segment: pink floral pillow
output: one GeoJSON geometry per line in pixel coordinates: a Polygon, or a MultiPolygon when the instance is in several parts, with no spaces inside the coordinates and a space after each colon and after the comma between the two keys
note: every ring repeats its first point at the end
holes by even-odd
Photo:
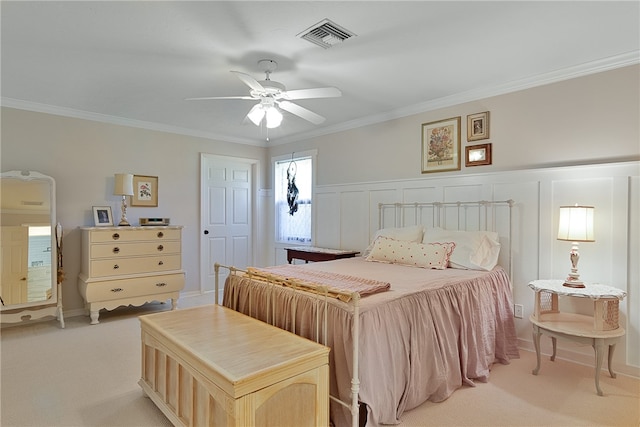
{"type": "Polygon", "coordinates": [[[380,236],[374,242],[370,253],[365,259],[368,261],[373,261],[412,266],[433,269],[446,269],[456,244],[452,242],[417,243],[419,242],[402,241],[380,236]]]}

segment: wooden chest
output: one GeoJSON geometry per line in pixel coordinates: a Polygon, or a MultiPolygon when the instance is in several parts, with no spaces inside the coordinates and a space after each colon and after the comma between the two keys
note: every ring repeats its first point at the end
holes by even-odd
{"type": "Polygon", "coordinates": [[[329,422],[329,381],[328,360],[329,348],[218,305],[199,307],[140,316],[142,335],[142,378],[138,383],[175,426],[253,426],[304,427],[327,426],[329,422]]]}

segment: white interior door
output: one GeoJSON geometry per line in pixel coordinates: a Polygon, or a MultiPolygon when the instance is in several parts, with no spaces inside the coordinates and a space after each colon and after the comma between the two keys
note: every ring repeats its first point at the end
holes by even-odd
{"type": "Polygon", "coordinates": [[[201,243],[201,291],[206,292],[213,291],[215,278],[214,264],[218,263],[243,269],[253,263],[253,169],[254,160],[233,158],[203,154],[201,158],[201,204],[202,208],[201,217],[202,228],[201,243]]]}

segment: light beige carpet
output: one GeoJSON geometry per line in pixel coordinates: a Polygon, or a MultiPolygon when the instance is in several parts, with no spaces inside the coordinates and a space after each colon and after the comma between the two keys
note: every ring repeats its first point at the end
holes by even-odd
{"type": "MultiPolygon", "coordinates": [[[[168,420],[142,392],[137,383],[140,375],[140,330],[137,316],[153,311],[170,309],[170,304],[150,304],[140,308],[126,308],[100,314],[100,325],[89,325],[88,317],[66,318],[66,329],[60,329],[56,321],[51,321],[1,329],[0,352],[0,423],[1,427],[52,426],[129,426],[133,427],[170,426],[168,420]]],[[[489,383],[480,383],[475,387],[462,387],[442,403],[427,403],[403,415],[400,427],[445,426],[608,426],[636,427],[640,425],[640,380],[619,375],[613,380],[604,370],[601,376],[601,387],[606,395],[599,397],[595,392],[593,369],[559,360],[552,362],[545,356],[539,376],[532,376],[531,371],[535,364],[535,354],[522,351],[522,357],[508,365],[494,365],[489,383]]],[[[179,307],[188,307],[212,302],[211,295],[199,297],[181,298],[179,307]]]]}

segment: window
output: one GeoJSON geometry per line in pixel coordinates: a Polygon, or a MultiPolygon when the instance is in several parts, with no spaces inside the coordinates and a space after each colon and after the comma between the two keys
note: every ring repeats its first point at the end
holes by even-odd
{"type": "Polygon", "coordinates": [[[282,243],[310,244],[312,240],[311,232],[312,218],[313,155],[308,154],[286,159],[282,158],[274,161],[274,185],[276,241],[282,243]],[[297,190],[297,196],[291,192],[294,185],[297,190]]]}

